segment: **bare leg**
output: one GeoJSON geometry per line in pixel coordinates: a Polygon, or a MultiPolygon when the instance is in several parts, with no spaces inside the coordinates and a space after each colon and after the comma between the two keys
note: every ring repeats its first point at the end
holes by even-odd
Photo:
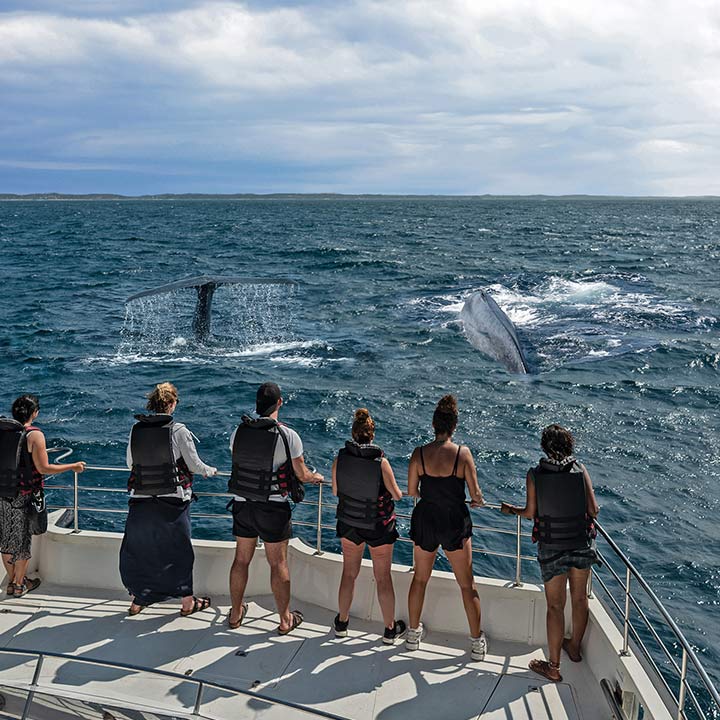
{"type": "Polygon", "coordinates": [[[547,621],[548,655],[550,661],[559,667],[560,661],[560,656],[565,627],[564,616],[564,610],[566,599],[567,574],[561,574],[544,583],[547,606],[547,621]]]}
{"type": "Polygon", "coordinates": [[[239,621],[241,616],[244,596],[248,580],[248,569],[256,548],[256,538],[248,538],[236,537],[236,547],[235,556],[230,571],[230,591],[232,604],[229,618],[229,622],[233,624],[239,621]]]}
{"type": "Polygon", "coordinates": [[[472,546],[469,538],[464,541],[462,549],[445,553],[451,565],[457,582],[461,590],[463,603],[469,626],[471,637],[476,638],[480,636],[481,628],[481,611],[480,600],[474,580],[472,564],[472,546]]]}
{"type": "Polygon", "coordinates": [[[572,637],[565,647],[570,657],[575,661],[581,660],[581,644],[587,626],[589,611],[587,593],[587,583],[590,570],[571,568],[568,574],[572,609],[572,637]]]}
{"type": "Polygon", "coordinates": [[[17,560],[14,567],[14,581],[17,585],[21,584],[25,581],[25,577],[27,568],[29,562],[29,558],[27,559],[17,560]]]}
{"type": "Polygon", "coordinates": [[[391,572],[394,544],[388,544],[370,549],[378,599],[386,628],[394,628],[395,622],[395,597],[391,572]]]}
{"type": "Polygon", "coordinates": [[[431,575],[437,551],[432,552],[428,552],[415,545],[414,550],[414,574],[409,591],[408,599],[409,619],[410,628],[417,628],[419,625],[423,606],[427,583],[431,575]]]}
{"type": "Polygon", "coordinates": [[[341,541],[343,557],[343,570],[338,593],[338,599],[339,619],[344,622],[349,619],[349,612],[352,602],[354,591],[355,582],[360,570],[361,566],[365,543],[358,545],[343,537],[341,541]]]}
{"type": "Polygon", "coordinates": [[[289,608],[290,600],[290,576],[287,561],[287,554],[288,540],[276,543],[265,543],[265,551],[267,560],[270,565],[271,577],[271,586],[280,619],[279,631],[287,631],[292,627],[293,621],[289,608]]]}
{"type": "Polygon", "coordinates": [[[8,584],[14,582],[15,570],[15,564],[11,562],[12,554],[2,553],[2,562],[7,575],[7,580],[8,584]]]}

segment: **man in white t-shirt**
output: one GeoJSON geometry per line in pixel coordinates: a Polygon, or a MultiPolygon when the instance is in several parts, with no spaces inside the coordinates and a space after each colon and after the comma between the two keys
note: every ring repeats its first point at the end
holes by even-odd
{"type": "Polygon", "coordinates": [[[236,551],[230,574],[230,589],[232,604],[228,619],[231,630],[239,627],[248,611],[244,596],[247,583],[249,566],[254,554],[258,537],[265,542],[265,552],[271,571],[271,585],[280,618],[278,633],[284,635],[295,629],[304,620],[300,611],[290,611],[290,579],[287,561],[287,545],[292,534],[291,509],[288,499],[287,479],[291,469],[301,482],[319,483],[323,481],[323,476],[308,469],[304,462],[302,441],[295,430],[278,423],[278,412],[283,403],[280,388],[274,383],[264,383],[257,391],[256,408],[260,420],[243,419],[243,423],[232,433],[229,446],[233,455],[233,474],[229,485],[233,494],[233,533],[236,539],[236,551]]]}

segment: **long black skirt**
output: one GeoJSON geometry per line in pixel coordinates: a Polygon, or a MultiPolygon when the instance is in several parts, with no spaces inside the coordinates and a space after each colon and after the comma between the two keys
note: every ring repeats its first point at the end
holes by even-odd
{"type": "Polygon", "coordinates": [[[191,541],[190,503],[177,498],[154,498],[140,499],[130,498],[124,536],[120,551],[120,572],[123,584],[134,597],[135,604],[145,606],[172,598],[193,595],[193,575],[194,553],[191,541]]]}

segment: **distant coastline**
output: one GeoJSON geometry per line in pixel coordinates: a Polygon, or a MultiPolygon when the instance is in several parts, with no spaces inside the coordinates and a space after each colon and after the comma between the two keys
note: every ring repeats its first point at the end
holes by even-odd
{"type": "Polygon", "coordinates": [[[84,194],[70,194],[51,192],[47,193],[17,194],[13,193],[0,193],[0,201],[135,201],[139,200],[160,201],[189,200],[246,200],[269,199],[415,199],[540,199],[544,200],[563,199],[571,199],[646,200],[717,200],[720,196],[712,195],[690,196],[648,196],[575,194],[557,195],[537,194],[523,195],[481,194],[477,195],[425,194],[337,193],[235,193],[231,194],[173,193],[130,195],[100,193],[84,194]]]}

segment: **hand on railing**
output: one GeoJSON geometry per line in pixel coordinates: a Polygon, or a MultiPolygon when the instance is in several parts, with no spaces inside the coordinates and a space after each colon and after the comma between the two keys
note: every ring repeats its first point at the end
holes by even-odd
{"type": "Polygon", "coordinates": [[[87,463],[83,461],[78,461],[80,462],[73,463],[71,467],[71,470],[76,473],[82,473],[86,469],[87,463]]]}

